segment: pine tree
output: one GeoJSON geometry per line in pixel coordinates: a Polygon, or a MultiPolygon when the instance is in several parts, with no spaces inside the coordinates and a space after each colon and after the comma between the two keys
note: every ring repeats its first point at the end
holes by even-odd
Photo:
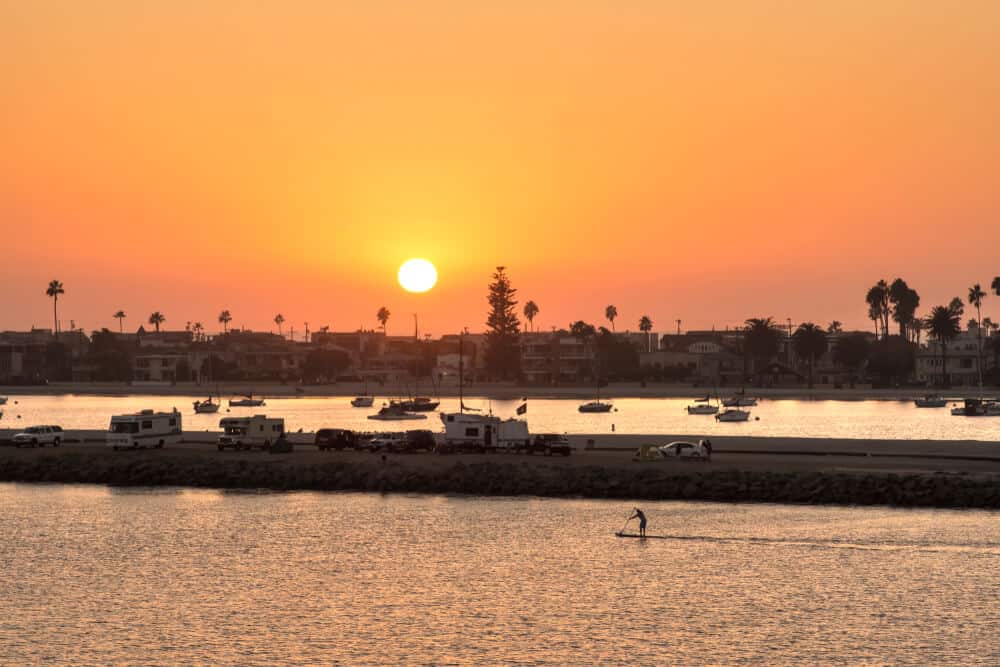
{"type": "Polygon", "coordinates": [[[488,302],[490,309],[487,321],[486,360],[487,369],[495,376],[506,380],[517,374],[519,367],[518,337],[520,332],[520,323],[515,310],[517,302],[515,298],[517,290],[513,288],[503,266],[498,266],[493,276],[493,281],[489,286],[488,302]]]}

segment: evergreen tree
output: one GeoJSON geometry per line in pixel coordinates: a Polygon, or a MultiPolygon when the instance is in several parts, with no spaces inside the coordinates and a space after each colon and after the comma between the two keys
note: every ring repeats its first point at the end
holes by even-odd
{"type": "Polygon", "coordinates": [[[518,302],[515,298],[517,290],[511,286],[511,282],[503,266],[498,266],[493,276],[493,281],[489,286],[488,301],[490,309],[487,321],[486,350],[486,366],[493,376],[507,379],[518,373],[520,356],[518,345],[518,338],[520,331],[520,324],[515,308],[518,302]]]}

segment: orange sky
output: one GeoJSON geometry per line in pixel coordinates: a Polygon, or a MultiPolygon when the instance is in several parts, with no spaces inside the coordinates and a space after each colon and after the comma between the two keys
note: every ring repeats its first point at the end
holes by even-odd
{"type": "MultiPolygon", "coordinates": [[[[43,0],[0,3],[0,229],[5,259],[0,265],[0,330],[52,325],[47,281],[63,280],[62,326],[115,327],[111,314],[125,308],[133,329],[155,309],[165,313],[169,329],[200,320],[214,331],[219,310],[229,308],[237,325],[267,330],[276,311],[297,328],[375,326],[378,306],[391,309],[390,333],[411,332],[413,311],[428,332],[484,328],[486,283],[495,264],[507,265],[522,298],[538,302],[542,329],[580,318],[599,321],[608,302],[619,307],[619,328],[633,327],[644,312],[662,329],[726,326],[760,315],[825,322],[835,318],[867,329],[864,291],[879,278],[903,277],[922,294],[922,311],[1000,273],[997,236],[1000,225],[1000,2],[978,1],[697,2],[581,0],[490,3],[297,0],[238,3],[43,0]],[[440,286],[425,296],[408,295],[395,285],[396,268],[410,256],[427,256],[440,270],[440,286]]],[[[992,297],[985,311],[1000,317],[1000,298],[992,297]]]]}

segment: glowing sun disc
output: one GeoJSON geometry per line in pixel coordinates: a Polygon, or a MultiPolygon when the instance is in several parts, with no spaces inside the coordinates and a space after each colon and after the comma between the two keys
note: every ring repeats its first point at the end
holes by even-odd
{"type": "Polygon", "coordinates": [[[437,272],[432,263],[424,259],[414,258],[403,263],[398,272],[398,282],[406,291],[417,293],[425,292],[433,288],[437,281],[437,272]]]}

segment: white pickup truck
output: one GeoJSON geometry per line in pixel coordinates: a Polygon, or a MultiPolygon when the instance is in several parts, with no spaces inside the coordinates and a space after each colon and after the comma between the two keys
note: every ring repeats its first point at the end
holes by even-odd
{"type": "Polygon", "coordinates": [[[12,441],[16,447],[28,446],[33,447],[43,447],[47,445],[58,447],[61,443],[64,436],[63,429],[59,426],[48,425],[27,427],[24,431],[13,436],[12,441]]]}

